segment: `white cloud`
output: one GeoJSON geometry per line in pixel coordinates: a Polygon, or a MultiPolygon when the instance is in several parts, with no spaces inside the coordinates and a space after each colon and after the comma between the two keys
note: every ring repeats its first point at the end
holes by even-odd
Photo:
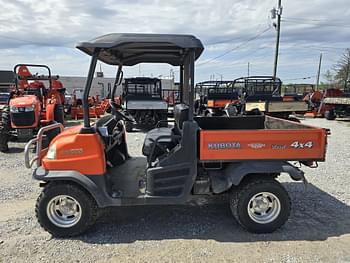
{"type": "MultiPolygon", "coordinates": [[[[73,48],[76,42],[111,32],[146,32],[169,33],[189,33],[195,35],[208,45],[198,64],[208,63],[197,68],[196,80],[204,80],[214,73],[223,74],[225,78],[233,78],[245,75],[247,62],[251,62],[253,74],[271,74],[273,58],[275,33],[274,28],[252,41],[246,41],[268,27],[271,22],[268,18],[269,11],[278,2],[273,0],[266,1],[250,0],[233,1],[223,0],[219,1],[209,0],[173,0],[169,1],[153,0],[102,0],[90,1],[64,0],[60,1],[42,0],[0,0],[2,11],[0,17],[0,67],[4,69],[13,67],[18,62],[45,63],[50,65],[55,73],[66,75],[86,75],[89,58],[73,48]],[[211,60],[231,49],[235,49],[226,55],[215,60],[211,60]]],[[[346,18],[350,16],[350,6],[347,0],[311,0],[306,2],[301,0],[283,0],[283,16],[281,42],[281,50],[279,74],[282,79],[315,74],[315,66],[313,61],[317,61],[319,53],[318,47],[346,47],[350,41],[348,32],[350,25],[346,18]]],[[[167,75],[171,66],[142,65],[142,72],[146,75],[167,75]]],[[[342,49],[324,49],[324,70],[332,66],[335,58],[341,54],[342,49]]],[[[126,71],[129,75],[137,75],[140,67],[135,67],[126,71]]],[[[113,74],[114,70],[104,65],[107,74],[113,74]]]]}

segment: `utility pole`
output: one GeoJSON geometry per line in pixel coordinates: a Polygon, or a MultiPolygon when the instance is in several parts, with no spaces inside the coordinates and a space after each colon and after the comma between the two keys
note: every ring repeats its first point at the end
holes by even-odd
{"type": "Polygon", "coordinates": [[[317,76],[316,85],[316,91],[320,90],[319,89],[319,85],[320,75],[321,69],[322,57],[322,53],[320,53],[319,63],[318,68],[317,76]]]}
{"type": "Polygon", "coordinates": [[[271,11],[272,17],[270,18],[275,19],[277,15],[277,23],[273,23],[276,28],[277,33],[276,36],[276,46],[275,51],[274,64],[273,77],[276,78],[277,72],[277,68],[279,51],[280,35],[281,19],[282,11],[281,0],[278,0],[278,5],[277,9],[273,8],[271,11]]]}
{"type": "Polygon", "coordinates": [[[248,78],[250,75],[250,62],[248,62],[248,67],[247,74],[248,78]]]}

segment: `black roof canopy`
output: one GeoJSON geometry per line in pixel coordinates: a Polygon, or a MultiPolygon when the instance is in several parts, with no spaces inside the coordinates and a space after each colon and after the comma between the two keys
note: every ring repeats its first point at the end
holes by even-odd
{"type": "Polygon", "coordinates": [[[132,66],[141,63],[167,63],[175,66],[182,65],[186,50],[191,49],[195,50],[195,59],[199,58],[204,48],[200,40],[191,35],[159,34],[112,33],[98,37],[87,42],[79,42],[76,47],[89,55],[92,55],[95,49],[100,49],[98,59],[108,64],[114,65],[121,64],[128,66],[132,66]]]}

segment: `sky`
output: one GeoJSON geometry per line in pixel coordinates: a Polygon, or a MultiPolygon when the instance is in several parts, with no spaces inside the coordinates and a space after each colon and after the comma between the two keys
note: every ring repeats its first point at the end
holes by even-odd
{"type": "MultiPolygon", "coordinates": [[[[1,11],[0,16],[0,70],[10,70],[18,63],[36,63],[49,65],[54,74],[69,76],[86,76],[90,58],[74,47],[77,42],[91,39],[109,33],[131,32],[148,33],[181,33],[192,34],[200,38],[206,49],[196,63],[195,82],[213,79],[233,79],[248,75],[248,61],[250,66],[250,75],[272,75],[276,35],[270,13],[270,9],[277,6],[277,0],[219,0],[162,0],[62,0],[58,1],[48,0],[0,0],[1,11]]],[[[283,7],[278,71],[277,75],[286,83],[315,83],[320,53],[323,53],[321,81],[325,81],[323,74],[335,64],[346,48],[350,48],[350,0],[282,0],[283,7]]],[[[124,69],[124,77],[142,76],[167,77],[173,70],[178,76],[178,69],[168,65],[152,64],[140,64],[142,65],[124,69]]],[[[113,77],[116,69],[101,62],[101,67],[107,77],[113,77]]]]}

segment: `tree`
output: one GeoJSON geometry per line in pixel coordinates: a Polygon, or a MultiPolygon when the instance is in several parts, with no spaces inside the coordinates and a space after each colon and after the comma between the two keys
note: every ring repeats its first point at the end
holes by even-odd
{"type": "Polygon", "coordinates": [[[327,84],[331,85],[334,84],[334,75],[330,72],[332,71],[328,70],[324,73],[324,77],[327,81],[327,84]]]}
{"type": "Polygon", "coordinates": [[[337,63],[334,67],[335,71],[336,71],[336,75],[335,77],[339,82],[344,84],[344,88],[346,89],[347,88],[347,84],[349,80],[350,76],[350,48],[347,48],[337,63]]]}

